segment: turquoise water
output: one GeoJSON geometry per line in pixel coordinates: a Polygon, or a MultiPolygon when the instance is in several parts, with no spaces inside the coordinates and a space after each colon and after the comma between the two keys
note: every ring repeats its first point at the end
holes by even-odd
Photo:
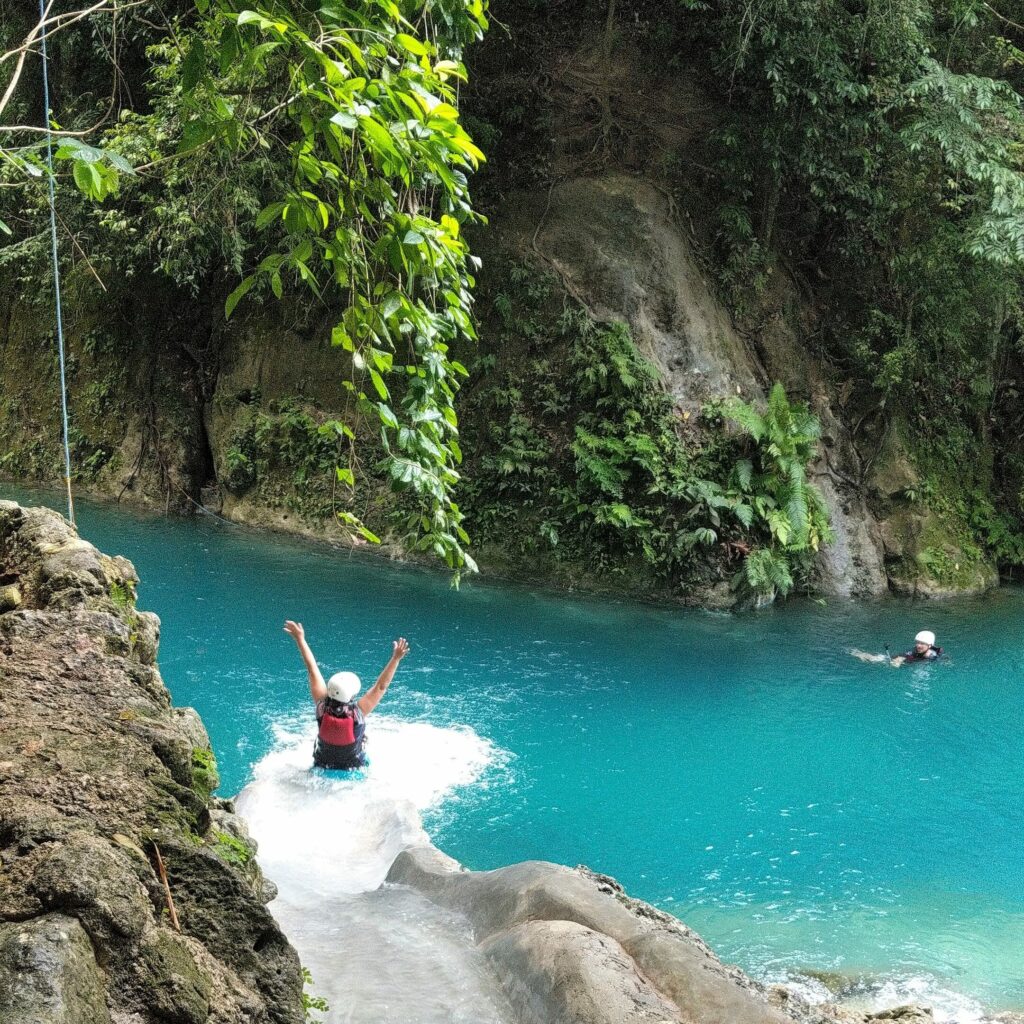
{"type": "MultiPolygon", "coordinates": [[[[478,770],[424,805],[424,825],[440,847],[475,869],[533,857],[589,866],[617,877],[630,892],[677,914],[701,933],[724,959],[772,980],[815,967],[871,979],[870,991],[935,999],[943,1020],[978,1020],[978,1003],[997,1009],[1024,1007],[1024,814],[1022,591],[1006,589],[984,599],[944,604],[795,604],[746,618],[665,610],[474,582],[454,592],[441,574],[248,533],[209,521],[180,522],[81,502],[80,532],[100,548],[132,558],[143,580],[139,603],[164,619],[160,666],[176,703],[197,706],[209,728],[227,794],[238,791],[309,709],[304,672],[281,622],[299,618],[325,671],[354,668],[368,685],[386,660],[393,637],[405,634],[413,647],[384,703],[376,760],[415,750],[408,773],[441,752],[386,740],[399,725],[428,724],[480,739],[487,751],[478,770]],[[895,670],[850,659],[847,647],[903,649],[919,628],[933,628],[952,657],[937,665],[895,670]]],[[[454,733],[419,731],[420,740],[442,744],[454,733]]],[[[0,495],[25,499],[26,493],[0,484],[0,495]]]]}

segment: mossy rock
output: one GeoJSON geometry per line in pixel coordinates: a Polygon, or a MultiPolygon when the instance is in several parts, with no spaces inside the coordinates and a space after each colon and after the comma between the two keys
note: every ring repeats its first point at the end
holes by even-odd
{"type": "Polygon", "coordinates": [[[215,757],[210,747],[194,747],[192,751],[192,786],[204,799],[208,799],[220,784],[219,774],[215,757]]]}
{"type": "Polygon", "coordinates": [[[174,1024],[203,1024],[207,1021],[210,1009],[211,979],[197,964],[186,943],[168,931],[158,929],[146,937],[140,948],[139,970],[149,1008],[159,1019],[174,1024]]]}
{"type": "Polygon", "coordinates": [[[10,584],[5,586],[0,586],[0,614],[17,609],[22,605],[23,601],[20,590],[16,584],[10,584]]]}
{"type": "Polygon", "coordinates": [[[920,475],[909,452],[899,436],[893,433],[886,439],[876,460],[869,481],[869,486],[875,497],[885,502],[891,501],[918,487],[920,483],[920,475]]]}
{"type": "Polygon", "coordinates": [[[883,523],[882,534],[887,553],[890,557],[889,573],[890,585],[895,592],[909,596],[940,598],[981,593],[998,585],[998,572],[974,541],[966,527],[951,516],[932,509],[916,506],[895,512],[883,523]]]}

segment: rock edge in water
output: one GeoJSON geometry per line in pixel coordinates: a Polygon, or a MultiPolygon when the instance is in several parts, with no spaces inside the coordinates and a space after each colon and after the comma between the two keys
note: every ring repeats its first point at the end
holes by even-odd
{"type": "Polygon", "coordinates": [[[409,885],[441,905],[466,915],[475,939],[503,986],[518,1024],[861,1024],[896,1020],[904,1024],[931,1024],[931,1010],[907,1005],[873,1014],[849,1011],[832,1004],[814,1006],[784,987],[759,985],[737,968],[722,964],[703,940],[679,920],[627,894],[615,880],[582,867],[574,868],[533,860],[490,871],[471,871],[430,845],[401,852],[388,874],[388,883],[409,885]]]}
{"type": "Polygon", "coordinates": [[[210,796],[217,783],[215,764],[204,727],[194,710],[173,708],[156,666],[159,619],[134,607],[137,576],[130,561],[101,554],[56,512],[0,501],[0,872],[0,1022],[13,1024],[301,1024],[304,1018],[300,961],[264,904],[274,895],[255,862],[255,847],[229,804],[210,796]],[[155,856],[160,849],[181,930],[174,929],[155,856]]]}

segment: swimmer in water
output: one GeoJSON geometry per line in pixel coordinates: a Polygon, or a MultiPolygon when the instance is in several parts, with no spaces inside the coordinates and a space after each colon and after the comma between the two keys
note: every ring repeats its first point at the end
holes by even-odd
{"type": "Polygon", "coordinates": [[[352,769],[365,766],[365,717],[375,709],[387,690],[401,661],[410,650],[405,638],[395,639],[391,657],[372,687],[359,701],[353,700],[361,687],[359,676],[349,671],[341,671],[334,674],[325,682],[304,634],[302,624],[288,619],[283,628],[295,641],[307,670],[311,697],[315,703],[318,726],[318,734],[314,750],[314,765],[321,768],[352,769]]]}
{"type": "Polygon", "coordinates": [[[936,646],[936,637],[933,631],[925,630],[918,633],[915,639],[914,647],[909,651],[892,657],[887,650],[886,654],[873,654],[855,649],[850,650],[851,655],[865,662],[889,663],[892,667],[899,667],[906,663],[934,661],[942,655],[942,648],[936,646]]]}

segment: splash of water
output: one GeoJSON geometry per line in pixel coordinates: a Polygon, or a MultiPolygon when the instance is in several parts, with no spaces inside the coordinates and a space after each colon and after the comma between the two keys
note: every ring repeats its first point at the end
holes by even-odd
{"type": "Polygon", "coordinates": [[[273,749],[255,766],[253,782],[238,796],[238,807],[258,843],[261,867],[280,889],[271,909],[313,976],[315,989],[330,1005],[324,1024],[407,1022],[411,1024],[504,1024],[508,1017],[504,999],[476,949],[466,919],[435,906],[413,890],[383,884],[390,865],[401,850],[429,841],[419,817],[459,787],[473,783],[499,758],[496,749],[469,729],[446,728],[374,716],[367,749],[372,763],[359,773],[325,772],[310,768],[315,729],[292,722],[279,725],[273,749]]]}
{"type": "Polygon", "coordinates": [[[838,993],[831,990],[820,980],[806,976],[784,973],[766,976],[763,980],[770,984],[781,984],[812,1004],[836,1003],[848,1010],[870,1013],[874,1013],[905,1005],[913,1005],[931,1008],[936,1024],[989,1024],[992,1020],[980,1002],[952,989],[949,985],[931,974],[904,974],[857,981],[838,993]]]}

